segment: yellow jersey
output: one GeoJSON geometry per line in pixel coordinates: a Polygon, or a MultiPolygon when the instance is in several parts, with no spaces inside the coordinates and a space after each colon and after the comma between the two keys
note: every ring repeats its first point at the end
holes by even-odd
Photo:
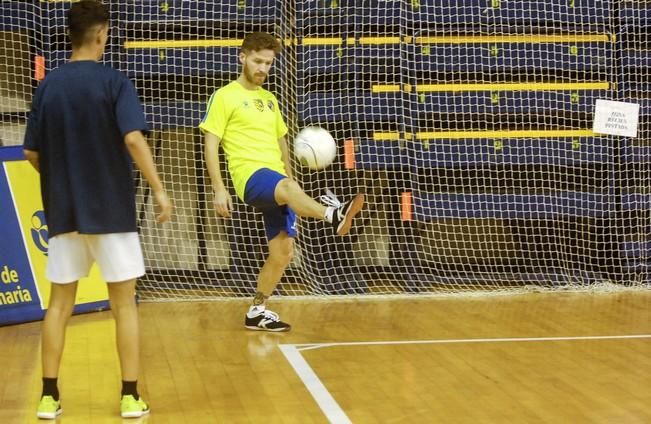
{"type": "Polygon", "coordinates": [[[199,126],[203,133],[208,132],[220,138],[227,159],[229,171],[238,197],[244,201],[244,192],[249,178],[259,169],[268,168],[287,176],[278,140],[287,134],[288,130],[278,106],[278,101],[272,93],[262,88],[247,90],[236,80],[213,93],[208,103],[206,114],[199,126]]]}

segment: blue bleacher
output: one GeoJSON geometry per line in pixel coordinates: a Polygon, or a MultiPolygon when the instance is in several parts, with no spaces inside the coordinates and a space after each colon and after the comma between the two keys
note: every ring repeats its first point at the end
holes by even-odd
{"type": "Polygon", "coordinates": [[[127,49],[124,62],[120,62],[117,68],[131,77],[137,77],[145,75],[200,75],[223,74],[239,74],[241,66],[238,56],[239,48],[216,47],[208,48],[179,48],[157,49],[127,49]]]}
{"type": "Polygon", "coordinates": [[[14,1],[0,1],[0,15],[2,18],[0,21],[0,31],[15,31],[28,30],[36,28],[40,25],[40,18],[39,11],[36,6],[40,6],[37,4],[29,4],[32,2],[14,1]]]}
{"type": "Polygon", "coordinates": [[[385,77],[399,79],[406,68],[407,64],[403,55],[404,46],[397,43],[387,44],[364,45],[352,47],[346,50],[346,54],[350,55],[351,71],[358,74],[367,74],[374,75],[381,74],[385,77]]]}
{"type": "Polygon", "coordinates": [[[414,143],[410,153],[413,157],[412,166],[420,168],[452,168],[475,167],[498,165],[543,165],[573,167],[589,164],[612,164],[614,160],[614,149],[613,144],[608,138],[588,137],[577,138],[489,139],[435,140],[429,142],[427,146],[423,143],[414,143]]]}
{"type": "Polygon", "coordinates": [[[197,128],[206,111],[206,103],[191,102],[178,102],[180,103],[169,102],[165,103],[145,103],[143,106],[147,123],[149,124],[151,130],[167,130],[177,128],[197,128]]]}
{"type": "MultiPolygon", "coordinates": [[[[140,77],[150,75],[173,75],[186,76],[209,75],[237,75],[241,70],[241,65],[239,61],[239,47],[194,47],[190,48],[157,48],[127,49],[123,59],[115,65],[116,69],[126,73],[130,77],[140,77]]],[[[269,75],[274,75],[285,66],[286,59],[281,54],[275,61],[269,75]]]]}
{"type": "Polygon", "coordinates": [[[625,256],[636,257],[644,257],[651,258],[651,241],[629,241],[621,243],[620,249],[625,256]]]}
{"type": "Polygon", "coordinates": [[[375,33],[388,29],[396,30],[400,25],[404,26],[406,15],[405,2],[393,0],[309,0],[296,2],[296,26],[299,35],[308,34],[326,36],[347,31],[359,33],[375,33]]]}
{"type": "MultiPolygon", "coordinates": [[[[237,23],[246,22],[250,23],[277,22],[281,15],[281,3],[276,0],[252,0],[214,3],[203,0],[150,0],[134,1],[120,0],[109,3],[114,18],[113,25],[123,29],[126,23],[137,29],[138,25],[161,24],[167,24],[190,28],[194,28],[202,22],[212,22],[237,23]]],[[[44,42],[46,46],[51,44],[51,36],[56,34],[63,36],[66,30],[66,12],[70,6],[70,2],[49,2],[43,3],[42,10],[43,18],[48,24],[49,31],[43,31],[44,42]]],[[[157,31],[149,31],[150,38],[145,41],[161,39],[161,34],[157,31]]],[[[113,31],[111,37],[124,36],[113,31]]],[[[199,35],[193,38],[201,38],[199,35]]]]}
{"type": "Polygon", "coordinates": [[[417,192],[413,193],[414,213],[414,218],[419,221],[428,221],[441,218],[467,218],[518,219],[553,219],[561,216],[593,218],[604,217],[614,209],[614,199],[612,195],[605,193],[594,193],[559,191],[555,192],[528,194],[495,194],[491,193],[473,194],[441,193],[434,194],[417,192]]]}
{"type": "Polygon", "coordinates": [[[651,45],[649,50],[637,50],[621,49],[620,65],[623,72],[629,72],[633,69],[646,68],[651,70],[651,45]]]}
{"type": "Polygon", "coordinates": [[[399,92],[391,93],[374,94],[367,91],[352,94],[358,122],[381,122],[396,123],[397,116],[407,114],[409,105],[405,100],[405,95],[399,92]]]}
{"type": "Polygon", "coordinates": [[[409,141],[401,143],[394,141],[377,141],[364,138],[360,140],[356,157],[356,161],[362,169],[391,169],[409,166],[422,169],[437,168],[467,168],[502,165],[524,166],[529,165],[542,165],[572,167],[579,167],[585,165],[613,165],[615,156],[613,142],[605,137],[581,137],[575,138],[502,139],[484,139],[434,140],[426,144],[420,141],[409,141]]]}
{"type": "Polygon", "coordinates": [[[651,26],[651,4],[647,1],[642,0],[640,1],[622,1],[619,11],[619,16],[622,26],[631,25],[636,26],[641,31],[643,27],[647,27],[651,26]]]}
{"type": "Polygon", "coordinates": [[[622,210],[627,211],[651,211],[651,194],[645,193],[635,192],[633,193],[625,193],[621,195],[621,204],[622,210]]]}
{"type": "Polygon", "coordinates": [[[364,27],[371,25],[377,30],[377,28],[395,27],[400,25],[404,25],[406,18],[406,1],[386,0],[358,0],[347,2],[355,4],[352,23],[356,30],[364,31],[364,27]]]}
{"type": "Polygon", "coordinates": [[[649,98],[643,99],[636,99],[624,98],[625,102],[633,100],[640,105],[640,111],[638,127],[638,138],[634,139],[624,138],[621,142],[622,146],[621,153],[621,158],[624,163],[628,163],[651,164],[651,99],[651,84],[641,88],[647,90],[646,93],[649,98]]]}
{"type": "Polygon", "coordinates": [[[315,36],[326,37],[331,36],[345,32],[349,24],[353,21],[352,17],[354,8],[348,4],[353,2],[344,0],[309,0],[296,2],[296,31],[298,36],[315,36]]]}
{"type": "Polygon", "coordinates": [[[400,143],[393,141],[380,142],[363,138],[358,143],[355,160],[358,167],[371,170],[384,169],[397,169],[406,167],[410,164],[412,155],[411,150],[411,142],[405,143],[402,147],[400,143]]]}
{"type": "MultiPolygon", "coordinates": [[[[453,113],[462,115],[471,113],[488,114],[532,114],[562,116],[571,113],[585,113],[593,111],[596,99],[612,99],[613,95],[611,92],[602,90],[591,90],[579,91],[575,90],[561,91],[492,91],[412,93],[410,96],[409,105],[415,116],[420,116],[435,113],[453,113]]],[[[486,85],[489,90],[494,86],[486,85]]],[[[375,96],[383,96],[386,94],[378,94],[375,96]]]]}
{"type": "Polygon", "coordinates": [[[646,75],[646,69],[629,69],[624,73],[628,78],[619,83],[618,87],[620,94],[626,98],[635,95],[635,98],[641,100],[651,98],[651,82],[647,80],[640,81],[635,78],[636,72],[643,71],[645,72],[640,74],[642,76],[646,75]]]}
{"type": "Polygon", "coordinates": [[[396,119],[395,115],[396,111],[403,111],[406,105],[402,93],[386,93],[382,95],[374,95],[369,92],[334,91],[332,92],[315,92],[304,94],[299,94],[297,106],[300,120],[307,123],[332,122],[352,122],[356,123],[373,122],[388,122],[395,123],[396,119]]]}
{"type": "Polygon", "coordinates": [[[620,55],[620,64],[621,80],[625,83],[632,77],[631,73],[637,71],[643,75],[651,73],[651,38],[648,37],[651,32],[651,3],[647,2],[624,2],[620,10],[620,24],[618,33],[617,44],[620,55]],[[647,48],[639,48],[642,46],[647,48]]]}
{"type": "MultiPolygon", "coordinates": [[[[392,45],[353,46],[345,45],[298,45],[297,50],[297,76],[298,80],[297,91],[299,95],[305,94],[307,96],[299,98],[298,113],[307,119],[317,122],[321,119],[332,121],[333,112],[329,110],[317,110],[312,108],[315,102],[319,103],[325,95],[308,87],[307,81],[330,81],[340,85],[333,90],[356,90],[354,91],[340,91],[334,104],[322,103],[326,109],[339,108],[336,103],[352,101],[354,97],[354,104],[346,106],[352,110],[357,106],[355,113],[359,114],[358,120],[363,121],[376,120],[386,121],[392,116],[397,99],[371,96],[369,82],[362,82],[358,76],[362,74],[390,74],[399,79],[402,64],[400,54],[400,44],[392,45]]],[[[327,85],[322,90],[331,90],[327,85]]]]}
{"type": "Polygon", "coordinates": [[[416,26],[431,25],[437,25],[470,26],[483,24],[504,25],[529,23],[534,26],[541,26],[558,25],[575,28],[582,25],[597,24],[607,24],[611,21],[612,0],[578,0],[572,1],[524,0],[517,1],[497,0],[458,0],[454,2],[439,0],[420,0],[416,2],[410,2],[407,16],[416,26]]]}
{"type": "Polygon", "coordinates": [[[356,106],[350,102],[346,101],[346,94],[338,91],[333,92],[322,92],[303,94],[298,94],[297,104],[298,120],[305,124],[313,124],[339,122],[350,122],[356,120],[356,106]]]}
{"type": "MultiPolygon", "coordinates": [[[[651,75],[651,53],[649,45],[651,29],[651,3],[640,1],[622,2],[619,12],[619,22],[617,40],[619,55],[619,100],[641,104],[637,139],[620,137],[621,148],[620,153],[623,175],[618,181],[623,192],[618,202],[624,214],[635,216],[639,214],[647,214],[651,209],[651,195],[644,193],[645,189],[637,187],[642,183],[646,185],[645,180],[648,176],[645,170],[651,162],[651,147],[648,143],[651,139],[651,85],[648,81],[648,75],[651,75]],[[627,176],[634,175],[632,182],[627,176]],[[644,46],[648,49],[640,48],[644,46]]],[[[651,250],[651,242],[648,235],[648,229],[632,227],[626,241],[619,243],[619,254],[626,259],[625,268],[637,274],[644,273],[642,277],[648,281],[649,277],[651,250]]]]}
{"type": "Polygon", "coordinates": [[[407,51],[415,72],[484,72],[488,74],[509,71],[521,71],[529,69],[538,69],[572,71],[605,70],[612,69],[613,57],[611,43],[484,43],[480,44],[460,44],[456,45],[436,44],[409,45],[407,51]]]}
{"type": "MultiPolygon", "coordinates": [[[[308,45],[310,46],[299,45],[296,50],[297,52],[297,77],[299,81],[303,78],[314,75],[339,75],[344,74],[348,70],[347,66],[351,60],[350,49],[346,48],[341,45],[308,45]]],[[[298,89],[301,90],[300,83],[298,89]]]]}
{"type": "Polygon", "coordinates": [[[119,18],[124,21],[149,23],[156,22],[168,22],[172,21],[197,23],[195,21],[219,21],[238,22],[243,21],[252,22],[277,20],[280,16],[282,2],[277,0],[238,0],[223,2],[211,2],[204,0],[141,0],[137,1],[123,1],[118,3],[119,18]]]}

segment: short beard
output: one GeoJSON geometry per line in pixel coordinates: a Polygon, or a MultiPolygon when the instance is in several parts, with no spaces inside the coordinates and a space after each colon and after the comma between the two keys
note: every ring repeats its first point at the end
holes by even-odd
{"type": "MultiPolygon", "coordinates": [[[[251,73],[246,65],[244,65],[243,72],[245,79],[251,84],[257,86],[261,86],[261,84],[258,84],[255,79],[255,75],[251,73]]],[[[263,81],[264,83],[264,78],[263,81]]]]}

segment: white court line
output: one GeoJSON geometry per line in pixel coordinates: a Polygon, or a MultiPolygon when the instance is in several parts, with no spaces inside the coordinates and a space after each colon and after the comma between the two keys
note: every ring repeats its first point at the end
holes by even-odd
{"type": "Polygon", "coordinates": [[[491,343],[508,342],[564,341],[587,340],[647,339],[651,338],[651,334],[641,334],[637,335],[587,336],[546,337],[504,338],[458,339],[418,340],[386,341],[364,342],[344,342],[297,344],[282,344],[278,345],[284,355],[330,422],[338,424],[352,423],[345,413],[301,354],[301,351],[317,349],[322,347],[347,346],[392,345],[419,344],[491,343]]]}
{"type": "Polygon", "coordinates": [[[651,338],[651,334],[642,334],[638,335],[590,336],[572,336],[525,338],[491,338],[469,339],[445,339],[423,340],[378,341],[366,342],[343,342],[321,343],[297,344],[291,345],[296,347],[300,351],[316,349],[324,347],[339,346],[381,345],[419,344],[443,344],[466,343],[486,343],[509,342],[524,342],[547,341],[596,340],[621,339],[638,339],[651,338]]]}
{"type": "Polygon", "coordinates": [[[327,418],[331,423],[344,424],[350,424],[350,420],[326,388],[301,354],[294,345],[278,345],[285,356],[305,385],[327,418]]]}

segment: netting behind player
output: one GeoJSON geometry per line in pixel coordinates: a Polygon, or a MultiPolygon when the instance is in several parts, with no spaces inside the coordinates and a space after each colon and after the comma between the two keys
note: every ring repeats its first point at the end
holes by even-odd
{"type": "MultiPolygon", "coordinates": [[[[153,130],[150,139],[176,207],[176,222],[162,228],[156,225],[148,190],[139,190],[139,216],[149,274],[139,285],[146,298],[168,299],[250,295],[267,246],[260,217],[238,200],[232,220],[217,219],[212,209],[198,125],[211,92],[239,75],[238,47],[245,33],[262,30],[276,35],[285,46],[265,87],[276,94],[290,128],[290,138],[306,125],[327,127],[339,144],[339,156],[330,168],[313,172],[296,165],[296,175],[307,192],[315,197],[330,188],[343,198],[362,188],[367,194],[368,206],[351,236],[337,240],[321,222],[301,220],[296,257],[279,288],[284,295],[428,293],[520,290],[527,287],[554,288],[630,287],[648,284],[647,262],[651,244],[647,225],[651,206],[648,189],[651,44],[651,7],[649,3],[611,0],[518,1],[480,0],[439,1],[325,0],[290,2],[271,0],[210,1],[108,0],[114,15],[111,42],[105,61],[125,73],[136,83],[153,130]],[[593,105],[598,98],[640,103],[642,124],[636,140],[592,133],[593,105]]],[[[63,19],[67,2],[2,2],[3,34],[0,56],[17,65],[3,68],[2,98],[18,109],[4,114],[3,130],[18,134],[31,89],[22,75],[33,76],[32,56],[42,58],[47,72],[60,64],[68,54],[63,19]]]]}

